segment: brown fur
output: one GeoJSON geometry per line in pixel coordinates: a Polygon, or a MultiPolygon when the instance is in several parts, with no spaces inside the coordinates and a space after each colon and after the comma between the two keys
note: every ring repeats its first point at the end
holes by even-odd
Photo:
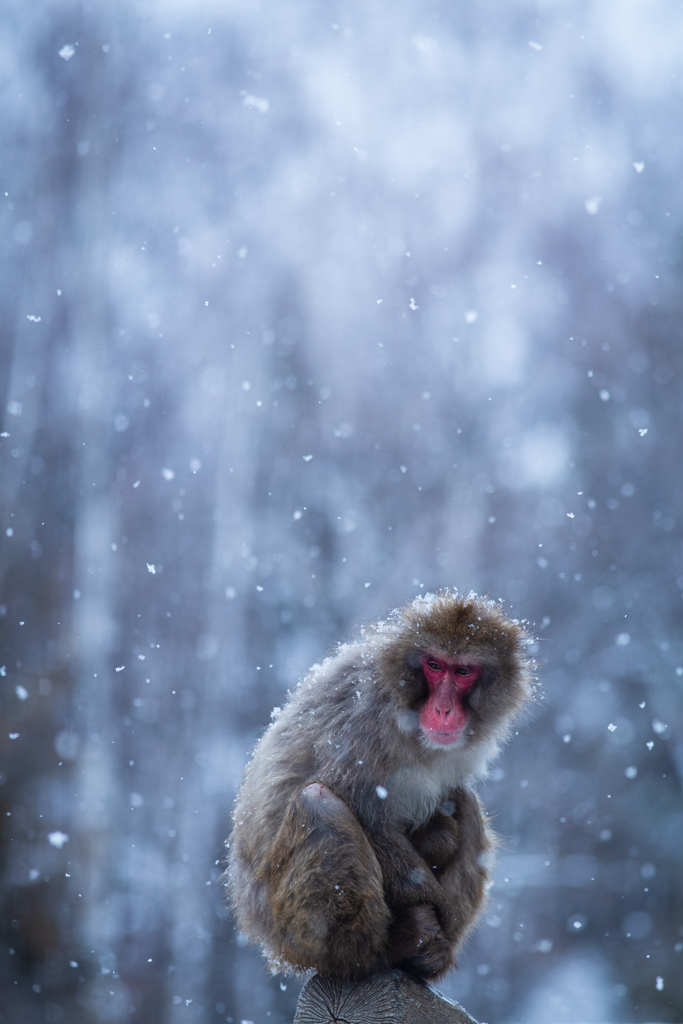
{"type": "Polygon", "coordinates": [[[495,753],[531,692],[531,668],[523,649],[530,639],[522,626],[504,616],[497,605],[478,598],[447,591],[419,598],[384,621],[364,629],[359,642],[341,646],[335,655],[311,669],[255,748],[234,811],[226,884],[240,927],[263,946],[275,970],[313,971],[344,978],[356,978],[396,966],[422,977],[438,977],[455,965],[455,954],[483,905],[493,838],[471,784],[495,753]],[[463,657],[482,666],[482,673],[467,698],[468,722],[462,737],[453,747],[435,749],[423,736],[418,717],[427,695],[420,661],[424,653],[463,657]]]}

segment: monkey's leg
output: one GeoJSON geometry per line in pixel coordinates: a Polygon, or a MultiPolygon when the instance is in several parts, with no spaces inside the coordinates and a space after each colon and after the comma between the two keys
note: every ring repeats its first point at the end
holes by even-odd
{"type": "Polygon", "coordinates": [[[441,916],[444,931],[451,943],[458,945],[472,926],[485,900],[485,889],[489,876],[487,868],[494,846],[494,838],[487,826],[479,800],[474,792],[464,787],[454,791],[429,822],[411,836],[412,843],[425,860],[440,883],[446,897],[445,911],[441,916]]]}
{"type": "Polygon", "coordinates": [[[448,919],[448,897],[431,869],[404,833],[394,829],[385,829],[372,835],[372,843],[382,868],[387,903],[393,915],[389,933],[389,951],[391,966],[402,968],[422,978],[432,978],[442,975],[454,965],[452,945],[442,926],[442,921],[448,919]]]}
{"type": "Polygon", "coordinates": [[[298,968],[315,969],[324,974],[348,978],[366,975],[389,967],[386,951],[390,913],[384,900],[382,875],[378,861],[361,826],[346,804],[324,785],[315,781],[294,795],[273,845],[268,883],[273,929],[271,944],[275,956],[298,968]]]}

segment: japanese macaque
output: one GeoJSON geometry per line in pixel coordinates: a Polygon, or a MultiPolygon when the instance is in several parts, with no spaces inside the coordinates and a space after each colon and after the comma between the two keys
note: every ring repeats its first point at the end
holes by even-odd
{"type": "Polygon", "coordinates": [[[531,638],[519,623],[505,617],[497,604],[474,596],[445,591],[420,597],[383,621],[362,629],[360,640],[340,646],[335,654],[311,669],[260,740],[246,769],[234,812],[226,882],[238,923],[250,939],[260,941],[275,971],[315,972],[351,980],[396,966],[422,979],[437,978],[456,965],[456,952],[483,905],[494,840],[471,782],[482,775],[532,691],[532,666],[524,650],[531,638]]]}

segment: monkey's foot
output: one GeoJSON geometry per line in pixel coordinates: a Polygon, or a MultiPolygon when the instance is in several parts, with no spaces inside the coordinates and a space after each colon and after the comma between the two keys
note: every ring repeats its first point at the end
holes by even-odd
{"type": "Polygon", "coordinates": [[[455,965],[452,949],[439,924],[435,909],[428,903],[404,908],[398,926],[395,946],[399,959],[399,967],[420,979],[438,977],[455,965]]]}
{"type": "Polygon", "coordinates": [[[423,979],[439,977],[455,966],[455,962],[450,945],[442,931],[422,945],[419,952],[404,962],[402,966],[406,972],[423,979]]]}

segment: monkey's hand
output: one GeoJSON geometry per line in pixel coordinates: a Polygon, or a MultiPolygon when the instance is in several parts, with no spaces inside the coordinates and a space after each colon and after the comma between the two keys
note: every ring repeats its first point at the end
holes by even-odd
{"type": "Polygon", "coordinates": [[[390,955],[391,963],[420,978],[434,978],[443,974],[455,966],[454,952],[440,925],[435,908],[429,904],[423,903],[401,909],[395,913],[390,932],[390,955]]]}

